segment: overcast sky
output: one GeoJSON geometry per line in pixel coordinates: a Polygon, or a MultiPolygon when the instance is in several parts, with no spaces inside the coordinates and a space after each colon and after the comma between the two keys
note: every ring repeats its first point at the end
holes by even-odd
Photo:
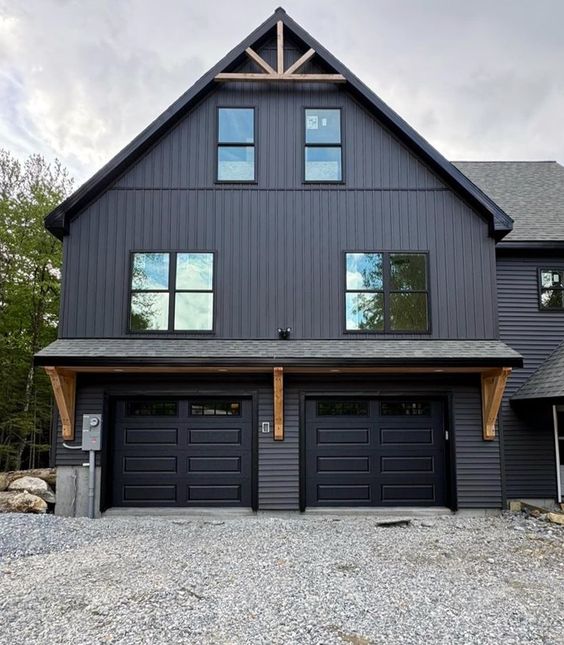
{"type": "MultiPolygon", "coordinates": [[[[287,0],[283,5],[287,12],[349,67],[383,99],[449,159],[555,159],[564,164],[564,0],[287,0]]],[[[80,184],[114,155],[206,71],[255,28],[279,5],[281,1],[173,0],[0,0],[0,145],[22,159],[36,151],[51,159],[58,157],[80,184]]]]}

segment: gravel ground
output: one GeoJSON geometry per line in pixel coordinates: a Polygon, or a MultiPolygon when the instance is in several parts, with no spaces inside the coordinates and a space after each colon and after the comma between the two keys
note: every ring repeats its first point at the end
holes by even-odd
{"type": "Polygon", "coordinates": [[[564,643],[564,528],[519,516],[486,519],[449,517],[415,521],[408,527],[377,527],[375,517],[266,515],[222,519],[110,518],[94,521],[43,516],[0,515],[0,643],[14,645],[117,643],[156,645],[174,643],[292,644],[447,643],[564,643]]]}

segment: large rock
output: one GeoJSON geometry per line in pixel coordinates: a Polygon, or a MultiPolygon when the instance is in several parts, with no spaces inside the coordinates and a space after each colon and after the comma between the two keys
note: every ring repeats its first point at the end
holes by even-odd
{"type": "Polygon", "coordinates": [[[32,477],[36,477],[45,481],[53,488],[56,486],[56,468],[43,468],[41,469],[37,469],[1,472],[0,473],[0,491],[6,490],[12,481],[27,476],[32,477]]]}
{"type": "Polygon", "coordinates": [[[11,482],[8,487],[8,491],[26,491],[31,494],[39,497],[49,503],[55,503],[55,494],[48,484],[43,480],[35,477],[25,476],[11,482]]]}
{"type": "Polygon", "coordinates": [[[34,513],[46,513],[47,509],[47,503],[42,498],[24,491],[22,492],[15,492],[15,494],[7,499],[5,504],[7,512],[34,513]]]}
{"type": "Polygon", "coordinates": [[[19,492],[13,491],[9,492],[3,491],[0,494],[0,512],[9,512],[12,510],[9,506],[9,501],[14,497],[19,494],[19,492]]]}
{"type": "Polygon", "coordinates": [[[546,517],[549,521],[556,524],[563,525],[564,525],[564,514],[562,513],[555,513],[549,512],[546,517]]]}

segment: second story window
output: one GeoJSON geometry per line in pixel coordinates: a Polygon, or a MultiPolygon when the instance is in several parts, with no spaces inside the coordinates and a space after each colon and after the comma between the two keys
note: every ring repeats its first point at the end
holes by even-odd
{"type": "Polygon", "coordinates": [[[540,308],[543,310],[564,310],[564,269],[540,269],[540,308]]]}
{"type": "Polygon", "coordinates": [[[135,332],[150,331],[172,331],[197,332],[213,330],[213,254],[201,252],[175,252],[169,253],[159,252],[133,253],[131,281],[130,330],[135,332]]]}
{"type": "Polygon", "coordinates": [[[342,182],[342,151],[341,128],[341,109],[314,109],[306,108],[305,113],[305,182],[342,182]]]}
{"type": "Polygon", "coordinates": [[[255,135],[254,108],[218,108],[218,115],[217,177],[217,181],[234,182],[255,182],[255,135]]]}
{"type": "Polygon", "coordinates": [[[346,331],[405,333],[424,333],[429,331],[427,258],[424,253],[405,253],[372,252],[368,253],[346,253],[346,288],[345,301],[346,331]]]}

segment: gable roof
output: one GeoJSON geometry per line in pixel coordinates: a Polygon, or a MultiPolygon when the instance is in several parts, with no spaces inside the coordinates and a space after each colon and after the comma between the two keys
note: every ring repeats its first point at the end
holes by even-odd
{"type": "Polygon", "coordinates": [[[472,181],[484,191],[514,219],[514,227],[503,242],[564,242],[564,167],[555,161],[503,161],[499,162],[483,161],[454,161],[453,163],[472,181]]]}
{"type": "Polygon", "coordinates": [[[557,346],[553,352],[528,379],[511,398],[512,401],[523,401],[533,399],[559,398],[564,397],[564,342],[557,346]]]}
{"type": "Polygon", "coordinates": [[[419,156],[452,188],[456,191],[490,222],[490,232],[499,239],[512,229],[512,220],[500,207],[424,139],[337,59],[292,19],[279,7],[271,16],[205,74],[189,89],[120,152],[46,217],[45,224],[48,230],[61,239],[67,233],[70,219],[92,201],[138,159],[166,132],[185,116],[194,104],[203,98],[215,85],[214,77],[219,73],[232,70],[246,60],[246,49],[264,42],[275,33],[277,21],[282,21],[285,29],[290,30],[293,37],[302,42],[305,47],[314,49],[316,53],[331,69],[345,77],[347,87],[382,123],[419,156]]]}

